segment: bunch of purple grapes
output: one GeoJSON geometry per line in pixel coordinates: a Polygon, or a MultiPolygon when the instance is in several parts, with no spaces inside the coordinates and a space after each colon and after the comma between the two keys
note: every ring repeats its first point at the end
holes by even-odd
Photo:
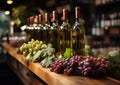
{"type": "Polygon", "coordinates": [[[79,62],[83,61],[84,59],[82,56],[76,55],[70,58],[68,63],[67,64],[65,69],[64,70],[64,74],[70,75],[75,74],[76,75],[78,64],[79,66],[79,62]]]}
{"type": "Polygon", "coordinates": [[[111,68],[111,66],[109,62],[107,61],[102,57],[95,58],[90,56],[87,56],[87,58],[81,62],[79,62],[78,68],[80,72],[83,76],[90,76],[95,77],[102,76],[108,72],[111,68]]]}
{"type": "Polygon", "coordinates": [[[79,64],[79,62],[83,60],[83,57],[77,55],[75,56],[71,57],[73,58],[67,59],[63,59],[65,60],[59,59],[55,60],[51,66],[50,67],[50,71],[57,73],[63,73],[69,75],[73,74],[77,68],[79,64]]]}
{"type": "Polygon", "coordinates": [[[63,72],[67,65],[68,61],[67,59],[65,60],[60,59],[56,59],[52,64],[50,67],[50,71],[57,73],[63,73],[63,72]]]}
{"type": "Polygon", "coordinates": [[[110,63],[103,58],[101,57],[95,58],[91,56],[84,57],[77,55],[75,56],[74,56],[69,59],[63,59],[65,60],[59,59],[55,60],[51,66],[50,67],[50,71],[57,73],[63,73],[68,75],[72,75],[76,74],[74,75],[90,76],[94,77],[98,76],[97,77],[102,75],[106,73],[108,72],[106,71],[109,71],[111,67],[110,63]]]}

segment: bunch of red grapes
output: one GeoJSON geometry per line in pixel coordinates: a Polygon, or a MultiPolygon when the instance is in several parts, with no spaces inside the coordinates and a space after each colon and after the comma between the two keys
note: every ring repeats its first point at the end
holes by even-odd
{"type": "Polygon", "coordinates": [[[111,66],[109,62],[109,61],[106,60],[102,57],[94,58],[90,56],[87,56],[87,58],[81,62],[79,62],[78,68],[82,75],[87,76],[95,76],[93,77],[101,76],[105,75],[111,68],[111,66]]]}
{"type": "Polygon", "coordinates": [[[82,56],[77,55],[75,56],[74,56],[69,59],[63,59],[65,60],[59,59],[55,60],[50,67],[50,71],[57,73],[63,73],[69,75],[73,75],[73,74],[77,75],[88,76],[94,76],[92,77],[100,76],[107,73],[111,68],[111,66],[109,62],[103,58],[101,57],[95,58],[91,56],[82,57],[82,56]]]}

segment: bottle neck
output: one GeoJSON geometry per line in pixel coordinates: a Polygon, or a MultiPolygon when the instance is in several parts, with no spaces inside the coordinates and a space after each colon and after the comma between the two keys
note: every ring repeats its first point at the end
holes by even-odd
{"type": "Polygon", "coordinates": [[[83,24],[84,22],[84,21],[80,16],[80,7],[76,7],[75,10],[75,19],[76,19],[75,23],[78,23],[83,24]]]}
{"type": "Polygon", "coordinates": [[[76,17],[75,22],[82,24],[84,24],[84,20],[81,18],[77,18],[76,17]]]}
{"type": "Polygon", "coordinates": [[[58,21],[53,21],[52,24],[51,29],[58,29],[59,27],[58,28],[59,24],[58,26],[58,21]]]}
{"type": "Polygon", "coordinates": [[[46,22],[44,23],[46,24],[44,24],[46,28],[49,28],[50,26],[50,22],[48,21],[46,22]]]}
{"type": "Polygon", "coordinates": [[[76,18],[73,28],[74,29],[82,29],[84,24],[84,20],[80,18],[76,18]]]}
{"type": "Polygon", "coordinates": [[[68,19],[65,19],[65,21],[64,19],[60,28],[61,29],[70,29],[71,27],[69,23],[68,19]]]}
{"type": "Polygon", "coordinates": [[[80,20],[81,19],[77,18],[76,17],[75,22],[79,22],[80,20]]]}

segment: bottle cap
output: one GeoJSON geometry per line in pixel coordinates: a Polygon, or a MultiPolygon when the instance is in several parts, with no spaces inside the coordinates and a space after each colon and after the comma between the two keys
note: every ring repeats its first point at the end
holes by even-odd
{"type": "Polygon", "coordinates": [[[39,19],[37,14],[36,16],[36,20],[35,20],[38,25],[39,23],[39,19]]]}
{"type": "Polygon", "coordinates": [[[57,12],[55,11],[53,11],[53,21],[57,20],[57,12]]]}
{"type": "Polygon", "coordinates": [[[40,13],[38,16],[38,23],[41,23],[42,21],[42,15],[40,13]]]}
{"type": "Polygon", "coordinates": [[[67,19],[68,17],[68,10],[67,9],[63,9],[63,20],[67,19]]]}
{"type": "Polygon", "coordinates": [[[48,13],[45,13],[45,21],[48,22],[49,21],[49,17],[48,13]]]}
{"type": "Polygon", "coordinates": [[[80,7],[75,7],[75,18],[79,18],[80,16],[80,7]]]}

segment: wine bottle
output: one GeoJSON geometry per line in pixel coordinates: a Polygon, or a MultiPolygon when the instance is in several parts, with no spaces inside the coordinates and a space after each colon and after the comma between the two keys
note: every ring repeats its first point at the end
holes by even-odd
{"type": "Polygon", "coordinates": [[[82,18],[80,18],[80,7],[76,7],[75,10],[75,16],[76,20],[72,29],[72,35],[71,33],[72,37],[72,48],[74,52],[74,54],[85,55],[85,31],[84,22],[82,18]]]}
{"type": "Polygon", "coordinates": [[[45,13],[45,23],[43,29],[43,39],[44,37],[43,42],[47,44],[48,42],[49,44],[49,36],[50,24],[50,18],[48,13],[45,13]]]}
{"type": "Polygon", "coordinates": [[[26,29],[27,37],[27,39],[28,41],[32,39],[33,37],[34,39],[34,29],[33,25],[34,21],[34,17],[32,16],[27,19],[28,25],[26,29]]]}
{"type": "Polygon", "coordinates": [[[54,11],[52,13],[52,23],[51,27],[49,31],[49,40],[51,41],[49,41],[53,46],[56,50],[56,52],[59,52],[60,47],[59,46],[59,35],[58,34],[59,30],[59,26],[57,17],[57,13],[58,12],[54,11]]]}
{"type": "Polygon", "coordinates": [[[36,16],[36,20],[37,24],[36,29],[36,35],[37,33],[36,39],[40,40],[41,42],[43,40],[42,36],[43,30],[42,19],[42,15],[40,14],[36,16]]]}
{"type": "Polygon", "coordinates": [[[63,53],[65,52],[66,48],[71,48],[71,34],[70,36],[71,32],[70,34],[71,30],[71,28],[69,23],[68,20],[68,10],[67,9],[63,9],[63,21],[60,27],[59,34],[60,50],[60,52],[63,53]]]}

